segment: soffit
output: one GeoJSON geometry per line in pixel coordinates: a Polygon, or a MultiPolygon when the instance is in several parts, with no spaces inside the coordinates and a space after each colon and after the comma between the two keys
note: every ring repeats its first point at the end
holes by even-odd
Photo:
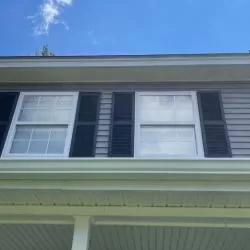
{"type": "MultiPolygon", "coordinates": [[[[89,250],[156,250],[205,250],[209,249],[218,250],[236,250],[240,249],[244,250],[249,248],[250,244],[250,229],[221,228],[185,227],[133,226],[106,226],[94,225],[91,229],[89,250]]],[[[73,225],[42,225],[36,224],[32,225],[2,224],[0,226],[1,250],[11,250],[15,249],[24,250],[42,250],[46,249],[61,250],[71,250],[73,231],[73,225]]]]}
{"type": "Polygon", "coordinates": [[[0,83],[4,84],[17,83],[29,83],[33,84],[40,83],[46,84],[61,83],[83,83],[132,83],[151,83],[162,82],[166,83],[181,82],[246,82],[250,80],[250,65],[187,65],[171,66],[150,66],[106,67],[55,67],[38,67],[34,68],[28,67],[4,68],[0,68],[0,83]]]}
{"type": "Polygon", "coordinates": [[[91,239],[90,250],[97,250],[101,249],[106,250],[166,250],[164,249],[173,250],[206,250],[210,249],[217,250],[234,250],[243,249],[241,250],[249,249],[250,243],[250,229],[211,228],[193,228],[169,227],[125,226],[94,226],[92,230],[92,235],[91,239]]]}
{"type": "Polygon", "coordinates": [[[73,233],[73,225],[42,225],[36,224],[32,225],[4,224],[0,224],[0,240],[1,238],[0,250],[12,250],[16,249],[21,250],[43,250],[47,249],[60,250],[71,250],[72,241],[73,233]]]}

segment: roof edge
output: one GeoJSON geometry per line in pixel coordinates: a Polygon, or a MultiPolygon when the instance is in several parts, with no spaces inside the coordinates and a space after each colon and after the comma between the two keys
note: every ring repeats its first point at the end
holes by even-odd
{"type": "Polygon", "coordinates": [[[62,56],[40,57],[0,57],[0,68],[32,68],[55,67],[63,68],[68,67],[93,67],[91,68],[100,67],[147,67],[166,66],[164,67],[173,66],[183,66],[216,65],[250,65],[250,54],[243,53],[241,54],[211,54],[177,55],[145,55],[131,56],[127,55],[123,56],[62,56]]]}
{"type": "Polygon", "coordinates": [[[17,59],[37,59],[41,60],[52,59],[59,59],[57,60],[64,59],[100,59],[131,58],[183,58],[204,57],[239,57],[246,56],[250,57],[250,53],[199,53],[195,54],[127,54],[121,55],[123,54],[105,55],[66,55],[44,56],[0,56],[0,60],[17,59]]]}

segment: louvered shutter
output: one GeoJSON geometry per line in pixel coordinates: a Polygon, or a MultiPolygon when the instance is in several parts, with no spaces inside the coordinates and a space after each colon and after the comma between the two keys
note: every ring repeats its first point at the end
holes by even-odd
{"type": "Polygon", "coordinates": [[[198,93],[198,99],[200,115],[204,147],[205,157],[231,157],[231,152],[230,145],[227,133],[227,128],[225,122],[223,110],[221,103],[221,98],[219,92],[211,92],[203,91],[198,93]]]}
{"type": "Polygon", "coordinates": [[[80,93],[79,98],[76,117],[74,130],[72,140],[70,156],[73,157],[94,157],[95,155],[96,136],[98,116],[99,110],[99,101],[100,97],[99,93],[80,93]]]}
{"type": "Polygon", "coordinates": [[[15,109],[19,93],[15,92],[1,92],[0,95],[0,150],[2,154],[2,152],[6,138],[10,125],[15,109]]]}
{"type": "Polygon", "coordinates": [[[112,114],[111,135],[109,147],[109,157],[133,157],[134,147],[134,93],[113,93],[113,110],[112,114]]]}

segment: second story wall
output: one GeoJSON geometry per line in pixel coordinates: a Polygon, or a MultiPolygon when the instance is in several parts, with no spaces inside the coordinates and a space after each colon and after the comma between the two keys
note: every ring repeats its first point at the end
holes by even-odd
{"type": "MultiPolygon", "coordinates": [[[[92,84],[56,85],[44,85],[36,86],[35,91],[70,91],[91,92],[100,92],[100,104],[97,124],[95,157],[108,157],[108,153],[110,148],[110,140],[111,124],[113,105],[113,92],[155,92],[182,91],[210,91],[212,90],[219,91],[221,94],[223,109],[225,117],[227,130],[229,137],[232,154],[232,157],[242,158],[246,158],[250,157],[250,84],[232,83],[228,84],[226,83],[222,84],[210,83],[176,83],[168,84],[160,83],[134,84],[128,83],[130,84],[92,84]]],[[[0,90],[5,91],[34,91],[32,86],[17,85],[11,87],[6,85],[1,87],[0,90]]]]}
{"type": "Polygon", "coordinates": [[[219,90],[221,93],[222,101],[230,143],[233,157],[240,158],[246,158],[250,157],[250,84],[239,84],[174,84],[170,85],[158,84],[131,85],[127,86],[119,86],[119,89],[115,86],[110,87],[106,86],[108,90],[102,92],[102,98],[100,112],[99,129],[97,139],[96,157],[102,157],[107,156],[110,136],[110,128],[112,108],[111,104],[112,102],[112,92],[133,91],[137,92],[144,91],[176,91],[190,90],[194,91],[205,90],[219,90]]]}

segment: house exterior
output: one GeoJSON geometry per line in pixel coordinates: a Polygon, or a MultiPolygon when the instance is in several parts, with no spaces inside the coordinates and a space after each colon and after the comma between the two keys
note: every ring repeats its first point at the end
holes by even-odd
{"type": "Polygon", "coordinates": [[[0,143],[1,147],[0,170],[0,250],[38,250],[42,249],[61,250],[194,250],[247,250],[250,246],[250,54],[202,54],[196,55],[105,56],[95,57],[71,56],[67,57],[0,57],[0,143]]]}

